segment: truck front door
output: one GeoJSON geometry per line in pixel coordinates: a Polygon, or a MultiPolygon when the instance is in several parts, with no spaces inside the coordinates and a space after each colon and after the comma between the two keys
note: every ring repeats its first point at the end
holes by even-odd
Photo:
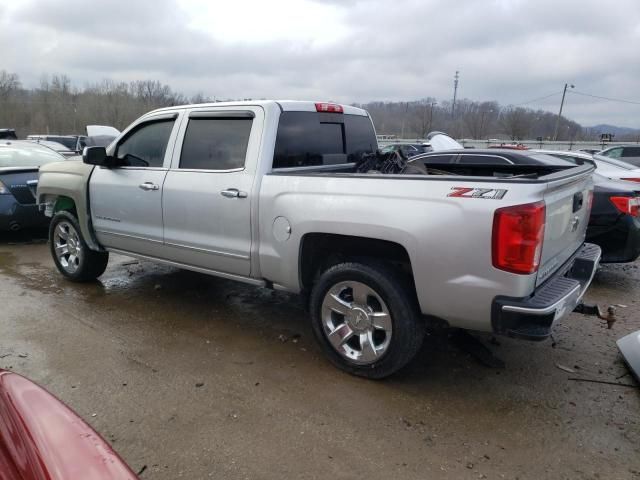
{"type": "Polygon", "coordinates": [[[89,185],[89,196],[91,207],[91,218],[97,238],[101,244],[108,248],[146,255],[162,257],[163,243],[162,204],[162,186],[167,173],[177,133],[176,120],[177,114],[149,118],[134,126],[117,144],[111,155],[118,159],[118,166],[114,168],[95,167],[89,185]]]}
{"type": "Polygon", "coordinates": [[[252,186],[254,181],[264,114],[261,108],[241,108],[219,107],[206,109],[195,109],[189,112],[180,130],[177,149],[164,183],[162,203],[165,245],[168,259],[184,264],[236,275],[249,276],[251,268],[251,204],[258,199],[252,197],[252,186]]]}

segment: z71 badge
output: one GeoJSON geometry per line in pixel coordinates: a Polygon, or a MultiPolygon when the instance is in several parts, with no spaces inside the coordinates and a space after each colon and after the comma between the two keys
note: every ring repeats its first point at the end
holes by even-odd
{"type": "Polygon", "coordinates": [[[473,188],[467,187],[452,187],[453,192],[450,193],[446,196],[451,197],[475,198],[488,199],[502,199],[506,194],[508,190],[506,189],[473,188]]]}

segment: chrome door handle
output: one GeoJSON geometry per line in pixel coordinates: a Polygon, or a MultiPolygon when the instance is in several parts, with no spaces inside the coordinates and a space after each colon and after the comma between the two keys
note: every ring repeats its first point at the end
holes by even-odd
{"type": "Polygon", "coordinates": [[[230,189],[223,190],[220,192],[222,196],[229,198],[247,198],[247,192],[241,191],[237,189],[233,188],[228,188],[230,189]]]}
{"type": "Polygon", "coordinates": [[[146,191],[148,191],[159,190],[159,186],[150,182],[146,182],[141,184],[138,187],[146,191]]]}

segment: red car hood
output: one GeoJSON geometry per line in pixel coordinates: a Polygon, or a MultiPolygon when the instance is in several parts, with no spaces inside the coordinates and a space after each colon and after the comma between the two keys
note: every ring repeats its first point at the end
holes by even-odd
{"type": "Polygon", "coordinates": [[[69,408],[48,392],[20,375],[0,369],[0,480],[122,480],[137,480],[136,476],[105,440],[69,408]]]}

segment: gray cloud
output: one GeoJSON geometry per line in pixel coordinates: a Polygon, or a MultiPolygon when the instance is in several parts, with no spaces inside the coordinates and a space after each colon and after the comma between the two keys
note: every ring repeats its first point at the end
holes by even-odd
{"type": "MultiPolygon", "coordinates": [[[[0,44],[7,45],[0,68],[18,73],[26,85],[35,85],[42,73],[67,73],[77,85],[109,78],[121,80],[156,78],[187,94],[199,92],[220,97],[328,98],[341,101],[408,100],[432,96],[446,100],[451,96],[453,72],[461,70],[460,96],[516,104],[561,90],[565,82],[575,83],[576,90],[600,95],[640,100],[640,62],[636,61],[640,43],[640,1],[619,0],[613,9],[598,1],[459,0],[454,3],[441,0],[380,0],[360,1],[314,0],[319,5],[332,10],[348,32],[336,42],[316,42],[282,35],[288,25],[277,18],[264,18],[280,35],[255,38],[248,42],[228,41],[188,26],[196,14],[176,0],[110,1],[71,0],[63,3],[52,0],[35,0],[13,9],[0,5],[0,44]]],[[[640,127],[640,106],[602,102],[586,97],[569,95],[565,113],[584,124],[605,122],[640,127]]],[[[558,96],[526,106],[556,110],[558,96]]],[[[335,31],[327,24],[326,38],[330,40],[335,31]]],[[[242,28],[243,18],[228,18],[242,28]]],[[[312,25],[316,18],[300,19],[312,25]]]]}

